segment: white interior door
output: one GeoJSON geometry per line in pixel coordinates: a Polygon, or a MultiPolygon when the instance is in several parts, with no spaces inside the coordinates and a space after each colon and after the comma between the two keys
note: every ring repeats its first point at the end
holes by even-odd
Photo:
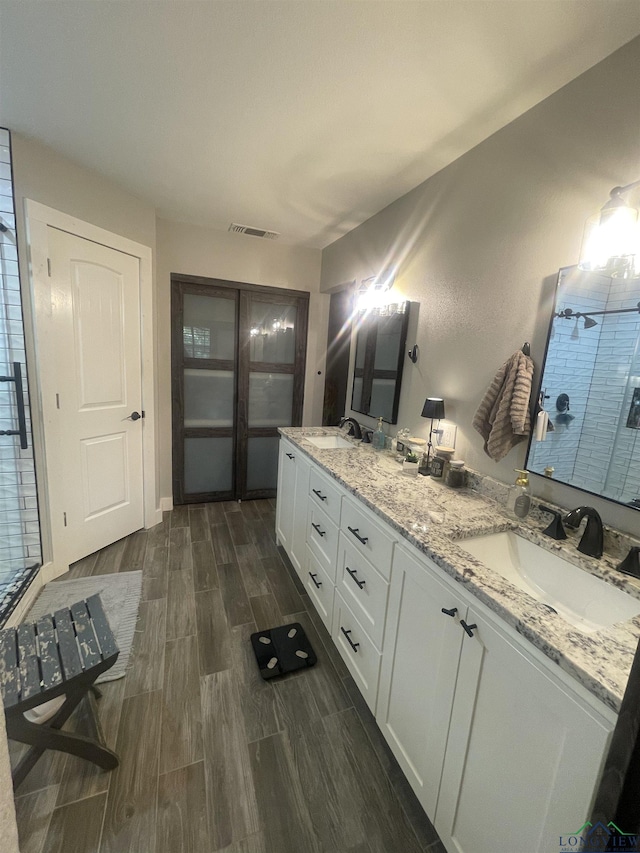
{"type": "Polygon", "coordinates": [[[142,413],[140,293],[140,271],[138,258],[54,228],[48,227],[48,239],[52,293],[52,345],[56,361],[55,387],[60,481],[53,490],[52,512],[62,525],[66,561],[73,562],[142,527],[144,523],[142,419],[136,416],[142,413]]]}

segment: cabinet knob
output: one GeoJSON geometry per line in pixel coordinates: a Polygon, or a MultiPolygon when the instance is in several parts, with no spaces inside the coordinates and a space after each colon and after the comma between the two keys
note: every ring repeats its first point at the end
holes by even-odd
{"type": "Polygon", "coordinates": [[[451,617],[455,617],[455,616],[457,612],[457,608],[453,607],[455,608],[448,609],[444,608],[441,608],[441,612],[451,617]]]}
{"type": "Polygon", "coordinates": [[[295,459],[295,455],[294,455],[290,453],[286,453],[286,456],[291,460],[295,459]]]}
{"type": "Polygon", "coordinates": [[[315,523],[312,523],[312,527],[316,530],[319,535],[319,536],[323,537],[326,535],[326,531],[322,531],[319,525],[315,523]]]}
{"type": "Polygon", "coordinates": [[[464,620],[460,620],[461,625],[469,637],[474,637],[473,630],[474,629],[478,628],[477,624],[468,625],[464,620]]]}
{"type": "Polygon", "coordinates": [[[316,588],[320,588],[322,586],[322,582],[316,580],[317,576],[318,577],[317,573],[308,572],[316,588]]]}
{"type": "Polygon", "coordinates": [[[321,490],[312,489],[313,493],[323,502],[327,500],[327,496],[323,496],[320,491],[321,490]]]}

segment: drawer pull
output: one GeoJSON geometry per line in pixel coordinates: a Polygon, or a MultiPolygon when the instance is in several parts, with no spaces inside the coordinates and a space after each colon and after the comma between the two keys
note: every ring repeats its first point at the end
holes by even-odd
{"type": "Polygon", "coordinates": [[[351,639],[349,635],[351,634],[351,630],[346,630],[341,625],[341,630],[344,635],[355,653],[358,651],[359,643],[354,643],[351,639]]]}
{"type": "Polygon", "coordinates": [[[365,585],[366,581],[358,579],[356,570],[353,570],[346,566],[346,570],[351,577],[361,590],[365,585]]]}
{"type": "Polygon", "coordinates": [[[309,574],[316,588],[320,588],[322,586],[322,582],[316,580],[317,576],[318,577],[317,573],[313,573],[309,572],[309,574]]]}
{"type": "Polygon", "coordinates": [[[455,617],[455,616],[457,612],[457,608],[445,609],[447,608],[441,608],[441,612],[451,617],[455,617]]]}
{"type": "Polygon", "coordinates": [[[355,529],[349,526],[348,525],[348,529],[362,544],[366,544],[368,541],[368,537],[361,537],[359,534],[359,528],[355,528],[355,529]]]}
{"type": "Polygon", "coordinates": [[[473,637],[474,635],[472,629],[476,629],[478,627],[477,624],[468,625],[464,620],[460,620],[460,624],[468,635],[468,636],[473,637]]]}
{"type": "Polygon", "coordinates": [[[313,524],[311,525],[317,532],[322,538],[326,535],[326,531],[322,531],[319,525],[315,523],[311,523],[313,524]]]}
{"type": "Polygon", "coordinates": [[[323,496],[319,490],[313,489],[312,488],[313,493],[323,502],[327,500],[327,496],[323,496]]]}
{"type": "Polygon", "coordinates": [[[295,459],[295,455],[294,455],[290,453],[286,453],[286,456],[291,460],[295,459]]]}

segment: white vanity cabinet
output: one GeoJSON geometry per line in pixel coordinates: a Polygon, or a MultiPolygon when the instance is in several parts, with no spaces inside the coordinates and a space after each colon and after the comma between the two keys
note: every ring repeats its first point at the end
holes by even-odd
{"type": "Polygon", "coordinates": [[[276,515],[276,534],[278,542],[283,546],[296,570],[302,578],[306,570],[307,557],[305,536],[307,514],[309,473],[311,464],[306,455],[285,439],[281,437],[279,448],[279,458],[276,515]]]}
{"type": "Polygon", "coordinates": [[[276,531],[396,758],[449,853],[545,853],[559,849],[559,836],[573,834],[587,819],[616,718],[612,712],[464,588],[289,442],[281,440],[276,531]]]}
{"type": "Polygon", "coordinates": [[[522,641],[471,605],[466,616],[468,625],[478,625],[463,640],[440,789],[434,824],[449,853],[509,853],[523,849],[536,853],[558,849],[559,837],[575,832],[587,821],[614,724],[613,717],[584,691],[577,692],[554,672],[553,664],[536,659],[522,641]]]}
{"type": "Polygon", "coordinates": [[[376,716],[378,724],[423,807],[432,820],[435,814],[463,636],[459,621],[467,616],[467,604],[450,583],[425,568],[426,557],[412,553],[406,546],[400,545],[395,549],[384,646],[384,654],[376,716]]]}
{"type": "Polygon", "coordinates": [[[577,831],[587,818],[615,718],[583,689],[576,689],[538,653],[446,576],[429,559],[408,547],[397,545],[394,558],[377,716],[378,724],[449,853],[511,853],[515,850],[544,853],[557,847],[559,835],[577,831]]]}

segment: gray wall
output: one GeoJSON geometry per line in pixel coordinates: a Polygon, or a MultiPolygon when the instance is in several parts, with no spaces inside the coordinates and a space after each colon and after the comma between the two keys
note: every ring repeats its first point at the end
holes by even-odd
{"type": "MultiPolygon", "coordinates": [[[[30,199],[117,234],[150,247],[155,259],[155,236],[156,220],[154,207],[103,176],[64,157],[45,145],[12,131],[12,152],[20,271],[31,394],[32,416],[36,470],[42,479],[44,469],[44,435],[40,401],[36,391],[37,359],[33,354],[37,352],[33,338],[31,294],[24,211],[24,200],[30,199]]],[[[39,495],[44,563],[51,559],[51,545],[48,518],[48,500],[41,481],[39,495]]]]}
{"type": "MultiPolygon", "coordinates": [[[[558,268],[578,262],[584,222],[607,198],[610,187],[639,179],[640,107],[640,38],[637,38],[323,251],[321,289],[327,291],[343,282],[365,278],[392,264],[398,267],[396,286],[406,298],[419,303],[419,320],[411,322],[409,346],[418,343],[421,355],[417,364],[406,363],[398,424],[426,436],[427,423],[419,417],[425,396],[444,396],[448,417],[458,425],[457,455],[477,470],[512,483],[514,469],[523,465],[527,443],[521,444],[497,465],[484,454],[480,436],[470,427],[475,409],[498,367],[527,339],[531,342],[534,361],[541,366],[558,268]]],[[[546,499],[573,506],[585,501],[580,492],[535,478],[534,486],[546,499]]],[[[638,529],[637,513],[591,498],[609,522],[631,531],[638,529]]]]}
{"type": "Polygon", "coordinates": [[[171,411],[170,302],[170,273],[178,273],[310,291],[308,341],[303,422],[307,424],[320,424],[322,417],[322,400],[329,297],[319,293],[321,253],[318,249],[288,246],[275,242],[166,220],[157,219],[157,331],[159,344],[157,363],[159,416],[158,431],[160,470],[160,496],[169,497],[172,491],[171,468],[171,411]]]}

